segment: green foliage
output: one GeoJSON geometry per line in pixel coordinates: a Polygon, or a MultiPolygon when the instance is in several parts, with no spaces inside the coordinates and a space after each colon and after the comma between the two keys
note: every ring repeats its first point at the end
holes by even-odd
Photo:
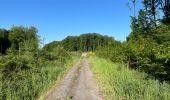
{"type": "Polygon", "coordinates": [[[48,51],[49,52],[53,50],[55,48],[63,48],[62,45],[63,44],[59,41],[53,41],[53,42],[46,44],[43,48],[44,51],[48,51]]]}
{"type": "Polygon", "coordinates": [[[40,53],[40,56],[46,60],[49,61],[60,60],[64,63],[66,61],[64,60],[70,58],[70,53],[64,49],[61,43],[62,42],[55,41],[50,43],[45,45],[40,53]]]}
{"type": "Polygon", "coordinates": [[[31,44],[32,48],[37,49],[38,49],[38,45],[39,41],[37,34],[37,29],[34,27],[27,28],[27,27],[20,26],[18,27],[14,26],[10,31],[9,36],[9,40],[11,41],[12,45],[12,49],[14,50],[18,50],[20,52],[23,47],[24,46],[28,46],[28,45],[30,46],[31,44]]]}
{"type": "MultiPolygon", "coordinates": [[[[170,42],[168,38],[170,38],[169,37],[166,32],[165,32],[166,34],[164,38],[165,39],[159,39],[163,36],[163,32],[161,33],[162,35],[160,35],[162,36],[156,35],[160,33],[154,35],[158,37],[151,37],[153,38],[147,37],[144,38],[143,36],[139,35],[137,37],[132,34],[131,35],[128,41],[109,49],[105,48],[104,48],[100,50],[96,51],[96,54],[101,57],[109,59],[114,62],[128,63],[126,64],[128,64],[130,68],[138,69],[140,71],[144,71],[150,74],[151,74],[160,80],[170,80],[169,77],[170,73],[169,66],[169,58],[170,60],[169,54],[170,56],[169,50],[170,46],[169,44],[170,42]]],[[[158,30],[161,31],[161,29],[158,30]]],[[[165,29],[163,30],[165,31],[165,29]]]]}
{"type": "Polygon", "coordinates": [[[116,100],[124,99],[127,100],[169,100],[170,98],[170,85],[166,83],[165,82],[161,83],[157,80],[153,79],[150,77],[145,73],[132,70],[125,66],[126,65],[113,63],[110,61],[93,56],[89,58],[89,60],[92,66],[91,67],[92,70],[94,74],[94,77],[99,85],[103,95],[104,99],[109,100],[115,99],[116,100]]]}
{"type": "Polygon", "coordinates": [[[39,38],[37,34],[37,29],[34,27],[29,27],[29,28],[21,26],[15,26],[8,30],[0,29],[0,39],[1,53],[6,55],[1,55],[0,58],[0,99],[5,100],[22,100],[20,99],[29,100],[33,100],[37,99],[39,95],[45,91],[57,80],[59,76],[63,75],[64,71],[67,69],[67,65],[71,66],[70,64],[74,62],[72,61],[77,59],[79,55],[76,55],[65,50],[62,45],[61,42],[53,42],[48,44],[41,49],[39,47],[39,38]]]}
{"type": "MultiPolygon", "coordinates": [[[[93,68],[95,73],[99,73],[100,74],[99,78],[102,77],[101,81],[106,85],[106,94],[114,97],[118,99],[139,99],[139,97],[147,99],[169,99],[169,86],[164,81],[170,81],[170,32],[169,7],[170,1],[168,0],[152,0],[143,0],[143,8],[139,10],[138,16],[135,15],[135,9],[134,10],[134,16],[130,18],[132,21],[131,25],[132,31],[125,42],[121,43],[117,41],[112,37],[100,35],[101,34],[93,33],[83,34],[79,36],[67,36],[64,40],[60,41],[55,41],[45,45],[42,49],[39,46],[39,37],[37,34],[38,30],[34,27],[13,26],[10,30],[0,29],[0,95],[0,99],[35,99],[46,89],[58,78],[59,74],[63,73],[67,69],[63,66],[69,62],[67,61],[72,61],[72,55],[76,54],[68,51],[79,51],[81,52],[94,51],[96,55],[110,60],[116,63],[127,63],[129,68],[136,69],[143,72],[144,71],[155,78],[160,80],[163,84],[151,79],[145,80],[148,75],[134,71],[124,68],[119,65],[113,65],[106,61],[95,58],[96,61],[91,61],[95,63],[93,68]],[[159,17],[157,12],[160,11],[160,7],[164,15],[163,19],[158,19],[159,17]],[[102,66],[107,66],[106,68],[102,66]]],[[[132,0],[134,5],[134,9],[136,6],[136,0],[132,0]]],[[[93,56],[93,53],[90,54],[93,56]]]]}
{"type": "MultiPolygon", "coordinates": [[[[35,67],[28,70],[29,69],[25,70],[16,71],[12,73],[10,72],[8,75],[4,74],[2,76],[2,80],[0,80],[2,84],[0,98],[3,100],[3,99],[8,100],[18,100],[22,99],[27,100],[36,100],[38,97],[39,96],[53,85],[58,78],[62,76],[64,72],[67,68],[68,67],[78,59],[77,57],[73,56],[73,58],[71,58],[64,63],[59,63],[62,61],[58,61],[54,63],[52,62],[48,62],[48,65],[43,65],[36,68],[35,67]]],[[[15,63],[14,66],[16,63],[16,61],[11,63],[10,64],[15,63]]],[[[11,66],[8,64],[8,65],[10,68],[11,66]]]]}
{"type": "Polygon", "coordinates": [[[119,44],[119,42],[114,40],[114,38],[106,36],[103,36],[99,34],[95,33],[89,33],[87,34],[83,34],[79,36],[69,36],[65,38],[62,42],[63,42],[63,45],[66,50],[73,51],[96,51],[94,50],[99,49],[103,47],[107,47],[108,48],[117,44],[119,44]]]}
{"type": "MultiPolygon", "coordinates": [[[[169,24],[165,23],[165,24],[160,21],[156,20],[158,19],[158,14],[155,12],[160,11],[157,9],[161,6],[160,5],[157,0],[144,0],[143,3],[144,8],[139,10],[139,12],[138,16],[131,17],[132,22],[131,25],[132,31],[128,37],[127,36],[127,41],[113,47],[113,46],[109,48],[103,48],[96,51],[96,54],[101,57],[109,59],[115,62],[127,63],[130,68],[132,68],[136,69],[140,71],[145,71],[145,72],[150,74],[161,81],[169,81],[170,79],[170,69],[169,65],[170,57],[169,58],[170,52],[170,28],[169,24]]],[[[170,1],[166,0],[164,1],[167,2],[167,7],[170,1]]],[[[168,19],[168,15],[165,15],[167,20],[168,19]]],[[[168,9],[164,9],[165,12],[168,9]]],[[[161,0],[161,3],[163,3],[161,0]]]]}

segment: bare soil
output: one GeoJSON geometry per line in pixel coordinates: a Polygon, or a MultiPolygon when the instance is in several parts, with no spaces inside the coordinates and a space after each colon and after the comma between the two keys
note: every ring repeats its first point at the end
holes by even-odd
{"type": "Polygon", "coordinates": [[[93,75],[89,68],[90,66],[87,59],[86,60],[86,55],[84,52],[82,55],[82,58],[72,67],[63,80],[55,85],[55,87],[50,90],[49,91],[46,95],[45,98],[47,100],[103,100],[100,94],[99,95],[99,90],[93,79],[93,75]]]}

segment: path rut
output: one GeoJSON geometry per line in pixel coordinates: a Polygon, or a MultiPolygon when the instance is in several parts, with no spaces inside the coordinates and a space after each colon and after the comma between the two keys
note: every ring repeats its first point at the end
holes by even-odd
{"type": "Polygon", "coordinates": [[[56,87],[49,91],[52,91],[48,93],[45,98],[47,100],[103,100],[100,94],[99,95],[99,90],[93,79],[93,75],[89,67],[91,67],[90,66],[86,57],[86,54],[82,54],[82,56],[80,60],[72,67],[63,80],[56,85],[56,87]]]}

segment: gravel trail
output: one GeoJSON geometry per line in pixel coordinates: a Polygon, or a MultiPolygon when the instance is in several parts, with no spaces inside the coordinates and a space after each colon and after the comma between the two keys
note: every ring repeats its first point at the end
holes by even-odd
{"type": "Polygon", "coordinates": [[[56,84],[54,88],[49,91],[51,92],[48,92],[45,98],[45,100],[103,100],[100,94],[99,95],[99,90],[93,79],[93,75],[89,67],[91,67],[90,66],[86,57],[86,55],[87,54],[83,53],[81,58],[70,70],[62,81],[56,84]]]}

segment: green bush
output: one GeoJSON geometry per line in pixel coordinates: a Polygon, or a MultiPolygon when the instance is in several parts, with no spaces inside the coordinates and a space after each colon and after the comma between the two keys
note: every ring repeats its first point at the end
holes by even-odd
{"type": "Polygon", "coordinates": [[[11,57],[13,58],[9,60],[10,56],[4,58],[8,59],[7,62],[5,62],[4,66],[1,68],[3,73],[0,73],[0,91],[1,89],[0,98],[3,100],[22,100],[20,99],[29,100],[35,100],[44,92],[55,83],[55,82],[64,72],[67,68],[68,67],[72,66],[72,62],[73,64],[76,60],[77,61],[79,55],[72,55],[72,57],[67,58],[69,57],[62,58],[66,60],[60,60],[56,59],[55,61],[47,61],[45,65],[40,64],[40,66],[34,66],[37,64],[31,64],[34,63],[29,60],[29,56],[27,56],[28,58],[23,57],[25,56],[17,57],[11,57]]]}
{"type": "Polygon", "coordinates": [[[170,31],[167,27],[166,25],[160,25],[157,30],[156,32],[154,29],[155,34],[153,36],[149,36],[138,34],[140,35],[136,35],[133,33],[132,32],[128,38],[128,41],[120,44],[111,48],[103,48],[99,50],[96,51],[96,55],[97,55],[104,58],[109,59],[114,62],[124,63],[128,64],[130,68],[138,69],[140,71],[144,71],[152,75],[156,78],[162,81],[164,80],[169,81],[170,79],[170,70],[169,66],[170,52],[170,34],[169,36],[170,31]],[[164,39],[161,39],[163,35],[164,39]]]}

